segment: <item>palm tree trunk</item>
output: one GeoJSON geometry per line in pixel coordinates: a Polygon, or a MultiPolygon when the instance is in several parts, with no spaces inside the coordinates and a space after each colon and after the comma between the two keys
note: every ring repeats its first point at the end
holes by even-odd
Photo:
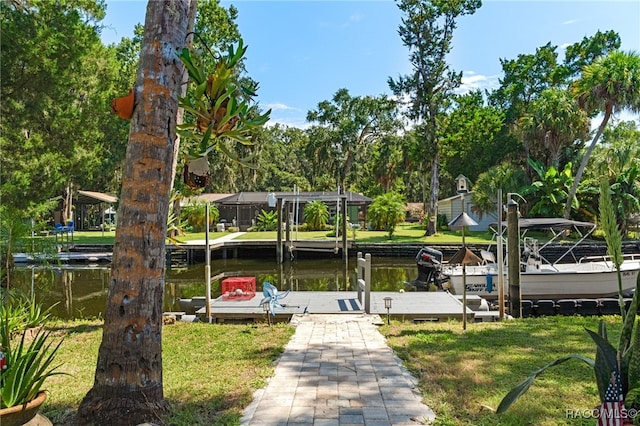
{"type": "Polygon", "coordinates": [[[596,134],[593,139],[589,147],[583,157],[578,170],[575,176],[574,181],[567,198],[564,213],[564,218],[568,219],[571,212],[572,201],[576,195],[578,186],[589,159],[591,154],[600,138],[612,114],[612,108],[608,104],[602,121],[596,134]]]}
{"type": "Polygon", "coordinates": [[[434,235],[437,231],[436,227],[437,223],[438,202],[439,192],[439,154],[437,148],[432,162],[432,167],[430,189],[427,230],[426,235],[434,235]]]}
{"type": "Polygon", "coordinates": [[[94,384],[83,400],[78,411],[79,423],[131,425],[157,421],[167,406],[163,395],[161,338],[165,264],[165,242],[171,187],[178,141],[175,133],[178,108],[178,97],[184,93],[184,66],[176,57],[176,52],[185,45],[195,17],[196,0],[166,0],[162,1],[149,1],[146,13],[145,30],[136,85],[136,98],[127,151],[125,173],[123,178],[113,259],[102,340],[98,355],[94,384]]]}

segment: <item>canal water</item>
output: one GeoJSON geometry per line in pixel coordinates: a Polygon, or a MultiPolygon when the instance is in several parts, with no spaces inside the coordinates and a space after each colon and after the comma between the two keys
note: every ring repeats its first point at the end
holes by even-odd
{"type": "MultiPolygon", "coordinates": [[[[45,267],[31,266],[17,268],[12,275],[12,287],[33,295],[46,307],[53,306],[52,313],[55,317],[67,319],[102,317],[104,311],[110,276],[109,266],[95,266],[85,267],[66,265],[45,267]]],[[[211,261],[211,276],[221,276],[211,283],[212,298],[220,296],[222,280],[226,277],[239,276],[256,276],[258,291],[262,288],[262,282],[269,281],[280,290],[311,291],[347,291],[356,290],[356,258],[350,258],[347,265],[343,259],[296,260],[278,266],[274,260],[248,260],[232,259],[211,261]]],[[[167,269],[163,311],[180,311],[178,299],[205,295],[204,263],[185,267],[167,269]]],[[[373,291],[388,291],[411,290],[403,283],[417,278],[417,269],[413,258],[374,258],[372,262],[371,277],[373,291]]]]}

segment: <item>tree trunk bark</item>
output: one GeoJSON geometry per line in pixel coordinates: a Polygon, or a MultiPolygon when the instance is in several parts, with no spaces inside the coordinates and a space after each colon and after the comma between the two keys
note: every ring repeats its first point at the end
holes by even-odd
{"type": "Polygon", "coordinates": [[[600,125],[597,132],[592,141],[589,147],[585,153],[574,179],[574,180],[566,201],[563,218],[567,219],[569,218],[573,199],[576,195],[578,186],[591,154],[600,138],[612,114],[612,107],[607,106],[604,115],[603,120],[600,125]]]}
{"type": "Polygon", "coordinates": [[[184,68],[176,53],[185,46],[195,18],[196,0],[152,0],[147,5],[144,36],[135,92],[136,97],[127,150],[125,172],[123,179],[109,290],[106,304],[104,329],[98,356],[94,385],[84,398],[78,410],[79,424],[118,425],[135,425],[146,422],[157,422],[167,407],[163,394],[161,340],[165,263],[165,241],[172,180],[178,141],[175,133],[179,97],[187,87],[183,84],[184,68]]]}
{"type": "Polygon", "coordinates": [[[427,236],[434,235],[437,231],[437,218],[438,208],[439,186],[439,154],[437,146],[435,152],[432,164],[429,205],[428,212],[427,236]]]}

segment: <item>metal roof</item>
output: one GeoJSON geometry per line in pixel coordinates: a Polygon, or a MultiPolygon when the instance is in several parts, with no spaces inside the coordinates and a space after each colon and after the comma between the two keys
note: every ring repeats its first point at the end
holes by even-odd
{"type": "Polygon", "coordinates": [[[115,196],[108,194],[98,192],[90,191],[78,190],[77,194],[74,198],[74,202],[78,204],[98,204],[103,202],[108,203],[115,203],[119,200],[115,196]]]}
{"type": "Polygon", "coordinates": [[[269,194],[273,193],[277,197],[288,201],[292,201],[298,198],[301,202],[318,200],[325,201],[334,201],[340,198],[346,198],[348,204],[353,205],[365,205],[371,203],[372,199],[361,194],[351,192],[347,192],[343,194],[339,194],[336,192],[314,191],[310,192],[301,192],[297,194],[293,192],[240,192],[218,200],[217,203],[221,205],[257,205],[266,204],[269,194]]]}

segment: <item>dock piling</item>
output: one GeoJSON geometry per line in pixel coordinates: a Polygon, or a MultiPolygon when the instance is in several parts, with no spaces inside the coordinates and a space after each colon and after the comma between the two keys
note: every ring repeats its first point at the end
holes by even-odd
{"type": "Polygon", "coordinates": [[[358,299],[363,306],[366,314],[370,314],[371,312],[370,294],[371,288],[371,256],[368,252],[363,259],[362,252],[357,252],[357,289],[358,299]]]}

